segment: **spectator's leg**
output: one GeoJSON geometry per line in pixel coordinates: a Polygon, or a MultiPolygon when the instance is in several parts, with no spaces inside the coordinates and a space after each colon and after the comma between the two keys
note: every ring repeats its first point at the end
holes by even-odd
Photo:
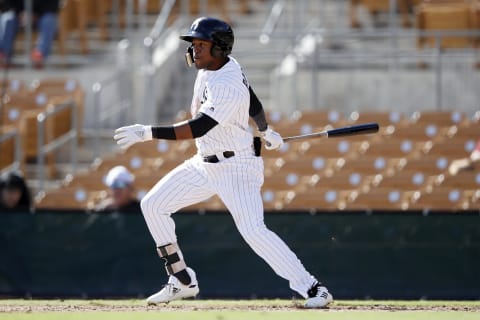
{"type": "Polygon", "coordinates": [[[7,11],[9,12],[2,13],[0,17],[0,52],[3,56],[4,62],[8,62],[5,60],[10,60],[13,53],[13,50],[16,34],[18,27],[18,19],[16,15],[13,11],[7,11]]]}
{"type": "Polygon", "coordinates": [[[57,30],[58,22],[58,18],[57,14],[53,13],[48,13],[41,16],[38,23],[39,35],[38,41],[35,49],[39,51],[44,59],[50,54],[53,41],[57,30]]]}

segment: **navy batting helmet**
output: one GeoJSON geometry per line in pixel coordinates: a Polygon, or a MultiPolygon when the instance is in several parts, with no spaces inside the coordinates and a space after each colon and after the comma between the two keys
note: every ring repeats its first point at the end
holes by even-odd
{"type": "Polygon", "coordinates": [[[233,47],[234,39],[233,31],[229,24],[221,20],[209,17],[200,17],[193,22],[188,32],[180,36],[180,39],[190,42],[195,38],[210,41],[214,44],[212,47],[212,56],[228,56],[231,52],[233,47]]]}

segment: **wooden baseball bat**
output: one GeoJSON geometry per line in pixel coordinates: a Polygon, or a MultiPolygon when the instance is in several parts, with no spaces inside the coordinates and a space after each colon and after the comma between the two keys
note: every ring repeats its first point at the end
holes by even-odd
{"type": "Polygon", "coordinates": [[[366,123],[364,124],[360,124],[342,127],[335,129],[325,130],[309,134],[285,137],[283,140],[285,142],[296,140],[311,138],[324,137],[330,138],[333,137],[340,137],[356,135],[363,134],[376,133],[379,129],[379,125],[376,123],[366,123]]]}

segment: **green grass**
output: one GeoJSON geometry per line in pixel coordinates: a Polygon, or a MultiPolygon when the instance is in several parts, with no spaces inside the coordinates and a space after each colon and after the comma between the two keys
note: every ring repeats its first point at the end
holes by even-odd
{"type": "Polygon", "coordinates": [[[301,301],[283,300],[198,300],[180,301],[160,306],[146,306],[144,300],[0,300],[0,320],[20,319],[57,320],[63,319],[70,320],[82,319],[95,320],[119,320],[134,319],[147,320],[151,319],[186,320],[211,320],[235,320],[240,319],[257,320],[261,319],[290,320],[294,319],[365,320],[402,320],[406,319],[419,320],[429,319],[442,320],[448,319],[459,320],[480,320],[480,301],[337,301],[327,310],[307,310],[300,307],[301,301]]]}

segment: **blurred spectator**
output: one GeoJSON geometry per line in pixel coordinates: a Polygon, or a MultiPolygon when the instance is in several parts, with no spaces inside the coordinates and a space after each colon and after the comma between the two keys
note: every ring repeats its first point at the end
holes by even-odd
{"type": "Polygon", "coordinates": [[[15,39],[19,26],[25,26],[28,18],[31,21],[33,26],[38,30],[38,39],[31,53],[31,57],[32,61],[36,67],[41,67],[50,53],[53,40],[57,30],[58,20],[59,4],[60,0],[32,0],[33,12],[30,18],[25,10],[23,0],[2,0],[2,13],[0,17],[0,64],[4,66],[8,65],[12,57],[15,39]]]}
{"type": "Polygon", "coordinates": [[[123,166],[118,166],[111,168],[106,177],[105,183],[109,189],[109,196],[94,207],[92,211],[99,212],[141,212],[140,203],[136,196],[134,185],[134,175],[123,166]]]}
{"type": "Polygon", "coordinates": [[[455,175],[459,172],[465,170],[474,170],[476,166],[480,163],[480,139],[479,139],[474,149],[471,153],[469,157],[454,160],[450,165],[448,170],[451,175],[455,175]]]}
{"type": "Polygon", "coordinates": [[[20,173],[14,172],[10,172],[1,177],[0,184],[0,212],[11,211],[23,211],[28,212],[32,211],[32,204],[30,191],[24,179],[20,173]]]}

